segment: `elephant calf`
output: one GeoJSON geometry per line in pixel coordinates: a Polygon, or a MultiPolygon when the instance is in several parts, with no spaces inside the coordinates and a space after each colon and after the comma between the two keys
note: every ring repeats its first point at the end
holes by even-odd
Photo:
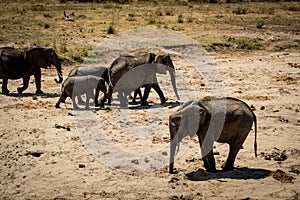
{"type": "Polygon", "coordinates": [[[94,89],[98,88],[97,89],[98,91],[102,91],[106,96],[106,90],[105,81],[101,78],[93,76],[76,76],[74,77],[68,77],[64,82],[62,85],[62,90],[61,88],[62,93],[58,101],[55,106],[57,108],[61,107],[60,106],[61,101],[62,102],[64,103],[66,98],[69,97],[72,99],[74,109],[78,109],[78,107],[75,100],[76,96],[78,99],[81,95],[85,94],[86,96],[86,108],[90,107],[89,106],[89,99],[94,98],[95,98],[95,103],[98,103],[98,101],[95,97],[94,93],[94,89]]]}
{"type": "Polygon", "coordinates": [[[184,104],[174,113],[169,116],[169,128],[171,141],[170,146],[170,160],[169,173],[173,173],[175,151],[181,140],[188,135],[191,137],[196,133],[198,138],[205,169],[210,172],[216,172],[216,166],[213,154],[213,145],[215,141],[222,143],[228,143],[230,148],[227,160],[222,167],[224,171],[234,170],[234,162],[238,152],[242,146],[251,129],[253,122],[255,126],[255,137],[254,144],[255,156],[257,156],[257,144],[256,140],[257,134],[257,127],[256,116],[246,103],[237,99],[228,97],[226,98],[207,98],[197,101],[190,101],[184,104]]]}

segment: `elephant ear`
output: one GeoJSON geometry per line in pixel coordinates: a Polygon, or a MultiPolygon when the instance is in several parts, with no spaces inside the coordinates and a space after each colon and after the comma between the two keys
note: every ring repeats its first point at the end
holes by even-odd
{"type": "Polygon", "coordinates": [[[167,66],[163,64],[156,64],[157,68],[157,73],[162,74],[166,74],[167,70],[167,66]]]}
{"type": "Polygon", "coordinates": [[[199,128],[203,123],[205,119],[206,113],[206,111],[202,108],[197,105],[190,105],[181,111],[182,119],[182,125],[184,129],[187,133],[186,135],[189,135],[191,139],[194,135],[195,135],[199,128]]]}

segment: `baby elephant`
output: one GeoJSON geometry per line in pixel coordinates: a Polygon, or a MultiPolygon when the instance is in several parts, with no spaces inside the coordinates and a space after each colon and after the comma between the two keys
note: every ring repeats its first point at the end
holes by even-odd
{"type": "Polygon", "coordinates": [[[257,156],[257,144],[256,140],[257,130],[256,116],[246,103],[237,99],[228,97],[226,98],[207,98],[197,101],[190,101],[184,104],[174,113],[169,116],[169,128],[171,141],[170,146],[170,158],[169,173],[173,173],[175,151],[181,140],[188,135],[191,137],[196,133],[198,138],[205,169],[210,172],[216,172],[216,166],[213,154],[213,145],[215,141],[222,143],[228,143],[230,148],[227,160],[222,167],[224,171],[234,170],[234,162],[238,152],[242,146],[251,129],[253,122],[254,122],[255,139],[254,144],[255,156],[257,156]]]}
{"type": "MultiPolygon", "coordinates": [[[[56,108],[60,108],[60,103],[63,102],[63,104],[68,96],[72,99],[74,109],[78,109],[79,108],[76,103],[75,99],[77,96],[77,100],[81,95],[85,94],[86,96],[86,108],[90,107],[89,106],[89,99],[94,98],[95,98],[94,91],[97,87],[98,91],[103,91],[105,98],[106,96],[106,90],[105,81],[101,78],[93,76],[87,75],[89,76],[80,76],[68,77],[64,82],[62,85],[62,90],[61,88],[62,93],[58,101],[55,106],[56,108]]],[[[99,103],[97,99],[95,99],[95,103],[99,103]]],[[[104,106],[103,104],[102,107],[104,106]]]]}

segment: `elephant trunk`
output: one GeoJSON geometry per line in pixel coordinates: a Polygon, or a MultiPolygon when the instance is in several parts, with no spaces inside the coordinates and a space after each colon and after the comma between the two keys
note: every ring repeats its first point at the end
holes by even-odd
{"type": "Polygon", "coordinates": [[[169,66],[169,71],[171,79],[172,86],[177,99],[178,100],[180,100],[180,98],[177,91],[176,80],[175,74],[175,70],[174,68],[170,68],[169,66]]]}
{"type": "Polygon", "coordinates": [[[56,78],[54,79],[56,83],[62,83],[63,79],[62,72],[58,70],[57,71],[59,79],[57,80],[56,78]]]}
{"type": "Polygon", "coordinates": [[[53,64],[56,68],[57,69],[57,73],[59,78],[58,80],[56,79],[54,79],[56,83],[62,83],[63,79],[61,67],[61,62],[58,57],[57,58],[53,64]]]}

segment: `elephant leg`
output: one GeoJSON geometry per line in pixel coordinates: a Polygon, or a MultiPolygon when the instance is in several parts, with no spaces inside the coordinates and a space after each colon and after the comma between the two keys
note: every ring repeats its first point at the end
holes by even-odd
{"type": "Polygon", "coordinates": [[[26,77],[23,77],[23,87],[18,87],[17,90],[19,94],[23,94],[21,93],[28,88],[28,87],[30,76],[26,77]]]}
{"type": "Polygon", "coordinates": [[[133,95],[132,103],[136,104],[134,103],[136,103],[136,98],[138,94],[141,100],[142,99],[142,95],[141,90],[142,89],[138,88],[134,91],[134,97],[133,95]]]}
{"type": "Polygon", "coordinates": [[[60,108],[60,103],[63,102],[64,103],[67,97],[64,93],[62,94],[61,95],[58,101],[55,106],[56,108],[60,108]]]}
{"type": "Polygon", "coordinates": [[[147,100],[149,96],[150,91],[153,84],[146,84],[145,87],[144,94],[141,100],[141,106],[145,106],[148,105],[147,100]]]}
{"type": "Polygon", "coordinates": [[[247,137],[251,128],[252,124],[253,123],[249,123],[248,126],[246,125],[242,128],[238,130],[236,139],[230,143],[229,144],[229,152],[228,157],[226,161],[222,166],[222,170],[225,171],[229,171],[234,170],[234,163],[237,155],[247,137]]]}
{"type": "Polygon", "coordinates": [[[203,158],[204,166],[207,171],[210,172],[216,172],[216,167],[215,160],[213,155],[213,151],[212,150],[204,157],[203,158]]]}
{"type": "MultiPolygon", "coordinates": [[[[100,89],[97,85],[95,92],[95,96],[94,101],[96,107],[99,107],[101,105],[104,105],[104,101],[103,104],[101,99],[101,101],[100,105],[99,102],[98,101],[100,89]]],[[[105,95],[102,99],[104,99],[106,99],[105,95]]]]}
{"type": "Polygon", "coordinates": [[[77,96],[78,104],[82,105],[80,104],[84,104],[84,102],[81,95],[79,95],[77,96]]]}
{"type": "MultiPolygon", "coordinates": [[[[86,100],[85,105],[85,109],[89,109],[89,102],[90,96],[87,92],[86,94],[86,100]]],[[[79,97],[78,100],[79,102],[79,97]]]]}
{"type": "Polygon", "coordinates": [[[8,81],[8,79],[7,78],[3,78],[2,87],[2,94],[8,95],[10,91],[9,91],[7,87],[8,81]]]}
{"type": "Polygon", "coordinates": [[[128,105],[127,92],[125,91],[118,91],[119,99],[120,99],[120,103],[121,107],[127,107],[128,105]]]}
{"type": "Polygon", "coordinates": [[[43,91],[41,89],[41,71],[39,67],[34,74],[36,86],[36,94],[43,94],[43,91]]]}
{"type": "Polygon", "coordinates": [[[161,102],[161,104],[164,104],[166,101],[166,99],[161,89],[160,90],[160,86],[156,83],[155,82],[152,86],[155,91],[156,91],[160,98],[161,102]]]}
{"type": "Polygon", "coordinates": [[[225,162],[222,166],[222,170],[225,171],[230,171],[234,170],[234,162],[238,152],[240,148],[240,146],[238,146],[235,144],[229,144],[230,148],[227,160],[225,162]]]}
{"type": "Polygon", "coordinates": [[[209,172],[216,172],[216,167],[215,160],[213,154],[213,142],[210,142],[205,144],[201,143],[203,142],[205,137],[202,134],[201,136],[201,132],[206,132],[206,130],[201,130],[200,128],[197,132],[198,139],[200,147],[200,152],[201,150],[202,157],[204,164],[205,169],[209,172]],[[210,150],[207,155],[203,155],[204,152],[206,152],[206,148],[208,150],[210,150]]]}
{"type": "MultiPolygon", "coordinates": [[[[103,105],[103,107],[106,100],[108,101],[108,105],[112,105],[111,104],[113,89],[109,84],[109,86],[107,94],[102,97],[100,101],[100,103],[101,101],[100,106],[103,105]]],[[[97,87],[96,91],[95,100],[96,98],[98,99],[99,94],[99,90],[97,87]]],[[[98,106],[99,106],[98,102],[97,105],[98,106]]]]}
{"type": "Polygon", "coordinates": [[[75,110],[80,108],[78,107],[75,99],[76,99],[76,96],[77,96],[77,99],[79,95],[77,95],[75,96],[74,94],[72,98],[73,109],[75,109],[75,110]]]}

